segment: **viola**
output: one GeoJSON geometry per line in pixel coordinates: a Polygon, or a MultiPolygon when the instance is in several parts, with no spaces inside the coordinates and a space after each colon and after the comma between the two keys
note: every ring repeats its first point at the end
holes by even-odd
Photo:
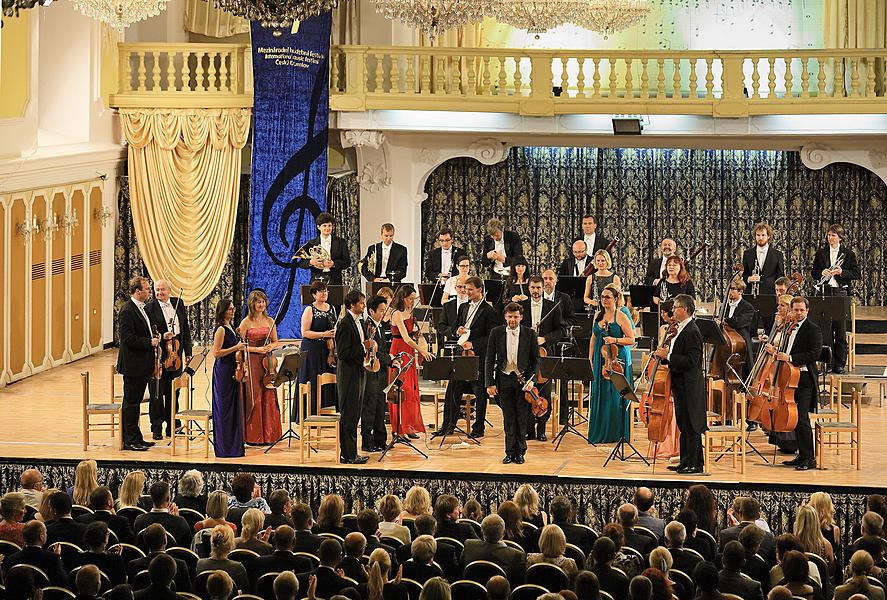
{"type": "Polygon", "coordinates": [[[327,356],[327,362],[329,366],[335,366],[337,362],[337,357],[335,347],[335,342],[334,338],[326,338],[327,356]]]}
{"type": "MultiPolygon", "coordinates": [[[[378,356],[376,343],[371,348],[364,360],[363,366],[368,371],[374,373],[378,372],[380,368],[380,362],[378,356]]],[[[366,339],[373,339],[376,333],[376,327],[374,323],[370,323],[367,329],[366,339]]]]}
{"type": "MultiPolygon", "coordinates": [[[[592,260],[588,261],[588,263],[582,273],[582,277],[589,277],[596,271],[596,267],[592,255],[592,260]]],[[[619,240],[618,238],[613,238],[610,243],[603,249],[610,254],[612,259],[612,251],[615,247],[619,240]]]]}
{"type": "Polygon", "coordinates": [[[163,368],[167,371],[176,371],[180,370],[182,366],[182,362],[180,354],[181,350],[181,344],[177,337],[174,337],[164,341],[164,349],[166,356],[163,362],[163,368]]]}
{"type": "MultiPolygon", "coordinates": [[[[235,363],[236,363],[234,375],[234,380],[241,383],[249,379],[249,370],[246,366],[246,350],[239,350],[234,352],[235,363]]],[[[242,338],[235,332],[238,342],[243,342],[242,338]]]]}
{"type": "MultiPolygon", "coordinates": [[[[604,343],[601,348],[601,354],[603,358],[602,376],[609,381],[611,373],[615,373],[624,375],[624,368],[618,357],[618,344],[612,344],[604,343]]],[[[606,321],[601,321],[601,328],[607,333],[610,324],[606,321]]]]}

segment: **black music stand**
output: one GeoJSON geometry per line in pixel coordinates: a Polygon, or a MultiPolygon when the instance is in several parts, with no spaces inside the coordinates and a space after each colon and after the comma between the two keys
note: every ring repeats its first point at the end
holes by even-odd
{"type": "Polygon", "coordinates": [[[499,305],[505,290],[505,280],[499,279],[484,279],[484,285],[485,299],[495,306],[499,305]]]}
{"type": "MultiPolygon", "coordinates": [[[[590,361],[586,358],[554,357],[544,357],[539,359],[539,372],[542,376],[555,380],[566,380],[568,385],[574,381],[590,381],[594,378],[590,361]]],[[[587,442],[587,436],[582,434],[575,426],[575,410],[572,403],[567,402],[568,415],[561,429],[552,441],[556,451],[565,436],[569,433],[575,434],[587,442]]]]}
{"type": "MultiPolygon", "coordinates": [[[[458,426],[458,410],[459,400],[455,393],[457,389],[461,390],[463,383],[475,381],[480,377],[480,358],[476,356],[441,356],[423,364],[425,378],[431,380],[448,380],[450,385],[454,385],[452,397],[445,399],[448,403],[453,402],[456,406],[450,406],[452,415],[456,416],[455,422],[451,424],[447,423],[442,424],[440,438],[441,436],[440,448],[449,435],[458,433],[466,437],[477,445],[481,445],[481,442],[458,426]]],[[[470,422],[470,414],[466,414],[466,421],[470,422]]],[[[437,436],[433,435],[432,439],[437,436]]]]}
{"type": "MultiPolygon", "coordinates": [[[[719,346],[725,344],[726,340],[720,327],[716,321],[712,318],[695,318],[695,321],[700,331],[704,344],[710,344],[713,346],[719,346]]],[[[702,363],[703,375],[707,377],[707,368],[708,370],[707,360],[703,359],[702,363]]]]}
{"type": "Polygon", "coordinates": [[[427,459],[429,457],[412,443],[402,432],[403,419],[402,406],[403,386],[402,376],[415,360],[415,355],[413,355],[407,360],[406,364],[401,366],[398,370],[395,378],[383,392],[386,396],[393,386],[396,392],[397,420],[397,426],[393,432],[391,440],[383,451],[379,459],[380,463],[390,450],[397,444],[401,444],[409,447],[427,459]]]}
{"type": "Polygon", "coordinates": [[[655,307],[654,297],[658,297],[659,287],[651,285],[629,285],[629,294],[632,305],[635,309],[647,308],[651,308],[655,307]]]}
{"type": "Polygon", "coordinates": [[[616,372],[611,372],[609,380],[620,395],[620,437],[612,451],[603,465],[604,468],[611,460],[616,459],[624,462],[636,455],[648,466],[650,465],[646,458],[637,450],[625,436],[626,423],[628,413],[631,409],[631,403],[638,400],[631,386],[624,375],[616,372]],[[626,446],[633,451],[626,455],[625,451],[626,446]]]}
{"type": "MultiPolygon", "coordinates": [[[[303,352],[296,351],[285,355],[277,371],[277,375],[273,383],[275,388],[279,387],[284,383],[288,383],[288,389],[291,403],[294,401],[293,389],[303,360],[303,352]]],[[[291,443],[293,439],[299,440],[300,436],[295,431],[292,426],[292,410],[290,406],[290,415],[287,416],[288,428],[280,437],[264,450],[265,455],[275,446],[286,439],[288,447],[291,447],[291,443]]],[[[305,416],[300,414],[300,419],[305,416]]]]}
{"type": "Polygon", "coordinates": [[[818,324],[829,326],[822,331],[830,329],[832,321],[846,321],[848,317],[850,304],[850,296],[844,295],[838,295],[836,296],[816,296],[808,298],[809,306],[809,317],[818,324]]]}
{"type": "Polygon", "coordinates": [[[768,324],[772,325],[774,317],[777,311],[778,296],[771,294],[760,294],[756,296],[749,294],[743,294],[743,298],[753,305],[756,311],[755,317],[753,321],[753,332],[758,330],[763,326],[764,329],[769,329],[768,324]]]}
{"type": "Polygon", "coordinates": [[[444,285],[437,283],[435,284],[418,284],[418,291],[420,302],[421,304],[439,308],[442,306],[442,300],[444,285]]]}
{"type": "MultiPolygon", "coordinates": [[[[328,303],[333,306],[341,307],[344,303],[344,297],[348,289],[347,286],[341,285],[328,285],[327,288],[329,292],[328,303]]],[[[306,306],[312,303],[313,299],[310,290],[310,285],[302,285],[300,288],[300,300],[302,305],[306,306]]]]}
{"type": "Polygon", "coordinates": [[[586,277],[563,276],[565,277],[559,277],[555,289],[569,295],[573,300],[574,308],[574,312],[584,312],[584,296],[586,281],[586,277]]]}

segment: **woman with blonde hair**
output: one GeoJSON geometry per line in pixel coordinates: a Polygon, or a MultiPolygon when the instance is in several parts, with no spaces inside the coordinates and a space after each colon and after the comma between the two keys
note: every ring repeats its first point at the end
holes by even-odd
{"type": "Polygon", "coordinates": [[[344,501],[340,495],[336,494],[328,494],[322,498],[318,511],[316,522],[312,530],[315,534],[326,533],[331,533],[336,535],[343,539],[350,532],[344,527],[343,518],[345,507],[344,501]]]}
{"type": "Polygon", "coordinates": [[[218,570],[208,577],[206,584],[206,590],[210,600],[228,600],[231,596],[233,592],[234,583],[231,577],[224,571],[218,570]]]}
{"type": "Polygon", "coordinates": [[[197,561],[195,576],[203,572],[220,570],[226,572],[233,580],[237,589],[242,592],[249,590],[249,580],[244,565],[239,562],[229,559],[228,554],[235,548],[234,534],[228,525],[217,525],[212,530],[210,540],[211,553],[209,558],[202,558],[197,561]]]}
{"type": "Polygon", "coordinates": [[[826,540],[831,544],[833,549],[838,541],[841,537],[840,528],[835,524],[834,519],[835,509],[831,498],[828,493],[819,491],[812,494],[809,499],[808,504],[816,510],[819,520],[821,531],[826,540]]]}
{"type": "Polygon", "coordinates": [[[884,600],[885,596],[884,590],[869,583],[868,576],[874,565],[871,555],[867,552],[863,550],[858,550],[852,555],[849,566],[851,577],[844,584],[836,587],[834,594],[834,600],[847,600],[855,594],[863,594],[868,600],[884,600]]]}
{"type": "Polygon", "coordinates": [[[539,509],[539,495],[532,485],[528,484],[522,484],[514,494],[513,501],[521,511],[522,520],[531,524],[538,528],[545,526],[547,519],[547,515],[539,509]]]}
{"type": "Polygon", "coordinates": [[[206,510],[207,518],[194,524],[195,531],[200,531],[204,529],[211,529],[217,525],[227,524],[235,534],[237,531],[237,524],[227,521],[229,495],[223,490],[215,490],[208,496],[206,504],[206,510]]]}
{"type": "Polygon", "coordinates": [[[527,567],[539,563],[548,563],[559,567],[564,570],[572,582],[578,572],[578,567],[573,559],[564,556],[566,545],[566,539],[563,531],[558,525],[550,524],[543,527],[538,540],[540,552],[527,554],[527,567]]]}
{"type": "Polygon", "coordinates": [[[10,492],[3,495],[0,499],[0,516],[2,516],[2,521],[0,521],[0,540],[10,541],[21,547],[24,547],[23,530],[24,526],[22,522],[26,508],[24,495],[17,492],[10,492]]]}
{"type": "Polygon", "coordinates": [[[612,260],[609,253],[605,249],[601,249],[594,253],[593,261],[596,269],[586,280],[585,290],[583,299],[586,306],[590,306],[596,308],[600,307],[600,297],[603,291],[607,286],[615,284],[616,287],[621,289],[621,281],[619,276],[612,271],[612,260]]]}
{"type": "Polygon", "coordinates": [[[266,372],[262,359],[277,347],[278,334],[275,322],[268,314],[268,298],[262,290],[254,290],[249,293],[247,301],[248,315],[241,322],[237,329],[241,339],[247,343],[248,380],[243,382],[243,389],[241,395],[244,405],[244,427],[243,436],[246,444],[265,445],[270,444],[280,438],[282,431],[276,388],[263,386],[262,379],[266,372]]]}
{"type": "Polygon", "coordinates": [[[419,596],[419,600],[451,600],[452,597],[449,583],[440,577],[434,577],[426,581],[419,596]]]}
{"type": "Polygon", "coordinates": [[[806,504],[799,507],[795,517],[793,532],[800,542],[805,552],[815,553],[825,559],[828,564],[830,573],[834,573],[835,565],[834,552],[832,546],[823,535],[820,526],[820,522],[818,514],[814,508],[806,504]]]}
{"type": "Polygon", "coordinates": [[[47,523],[55,519],[57,516],[50,506],[49,500],[55,493],[61,491],[56,488],[50,488],[45,490],[44,490],[42,498],[40,503],[38,512],[35,517],[36,519],[47,523]]]}
{"type": "Polygon", "coordinates": [[[245,549],[253,551],[261,556],[270,555],[273,551],[273,547],[267,542],[272,530],[271,526],[263,529],[264,525],[265,515],[262,511],[256,508],[250,508],[242,515],[242,525],[241,536],[235,539],[235,547],[238,549],[245,549]]]}
{"type": "Polygon", "coordinates": [[[384,600],[388,594],[393,593],[392,587],[400,587],[403,585],[400,581],[402,572],[402,566],[398,571],[396,578],[392,581],[388,581],[392,565],[390,556],[384,548],[377,548],[370,554],[368,565],[367,600],[384,600]]]}
{"type": "Polygon", "coordinates": [[[90,459],[80,461],[75,469],[74,484],[68,491],[74,504],[88,507],[91,493],[99,486],[97,479],[98,472],[97,468],[97,464],[95,460],[90,459]]]}
{"type": "Polygon", "coordinates": [[[143,492],[146,481],[146,476],[143,471],[137,470],[128,473],[120,487],[117,502],[117,510],[130,506],[145,508],[141,506],[140,499],[143,492]]]}
{"type": "Polygon", "coordinates": [[[412,540],[410,530],[406,527],[400,524],[400,516],[402,512],[402,506],[399,498],[391,493],[382,498],[379,504],[378,511],[381,518],[379,525],[379,529],[380,537],[389,537],[400,540],[404,544],[410,544],[412,540]]]}
{"type": "Polygon", "coordinates": [[[401,514],[401,520],[406,519],[413,520],[419,516],[426,514],[430,515],[432,512],[431,498],[429,493],[423,486],[412,486],[407,492],[403,504],[403,510],[401,514]]]}

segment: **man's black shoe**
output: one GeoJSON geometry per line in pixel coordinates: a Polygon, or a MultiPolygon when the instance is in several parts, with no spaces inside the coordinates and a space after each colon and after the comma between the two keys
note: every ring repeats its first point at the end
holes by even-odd
{"type": "Polygon", "coordinates": [[[472,430],[471,435],[471,437],[477,438],[481,438],[484,437],[484,430],[472,430]]]}
{"type": "Polygon", "coordinates": [[[666,467],[669,470],[674,471],[678,471],[685,468],[687,466],[685,465],[677,464],[679,465],[670,465],[666,467]]]}
{"type": "Polygon", "coordinates": [[[783,461],[782,464],[788,466],[798,466],[802,464],[806,463],[806,461],[800,457],[797,457],[797,458],[790,460],[783,461]]]}
{"type": "Polygon", "coordinates": [[[506,455],[502,460],[501,462],[504,464],[511,464],[513,461],[514,463],[514,459],[515,458],[510,455],[506,455]]]}
{"type": "Polygon", "coordinates": [[[529,432],[525,433],[525,438],[526,440],[530,440],[534,439],[535,436],[533,432],[529,432]]]}
{"type": "Polygon", "coordinates": [[[832,372],[836,374],[845,374],[846,370],[844,366],[837,366],[833,368],[832,372]]]}
{"type": "Polygon", "coordinates": [[[375,446],[362,446],[361,449],[362,451],[371,453],[374,452],[378,452],[382,450],[382,448],[375,446]]]}
{"type": "Polygon", "coordinates": [[[543,442],[547,441],[547,437],[545,433],[544,432],[539,432],[536,437],[537,441],[543,442]]]}
{"type": "Polygon", "coordinates": [[[126,444],[122,447],[124,451],[147,451],[148,447],[143,445],[137,444],[126,444]]]}
{"type": "Polygon", "coordinates": [[[157,432],[152,434],[152,439],[155,440],[163,440],[163,436],[162,433],[157,432]]]}
{"type": "Polygon", "coordinates": [[[678,474],[694,474],[703,473],[703,467],[688,467],[690,466],[684,468],[676,470],[678,474]]]}
{"type": "Polygon", "coordinates": [[[418,439],[421,437],[417,434],[413,433],[409,433],[408,435],[407,433],[407,437],[411,439],[418,439]]]}
{"type": "Polygon", "coordinates": [[[358,456],[360,455],[350,458],[341,458],[341,462],[345,464],[364,464],[368,461],[368,457],[364,456],[358,456]]]}
{"type": "Polygon", "coordinates": [[[814,463],[809,462],[805,462],[795,466],[795,470],[800,471],[804,471],[814,469],[816,468],[816,464],[814,463]]]}
{"type": "Polygon", "coordinates": [[[518,464],[523,464],[525,463],[525,459],[523,455],[518,455],[514,457],[514,462],[518,464]]]}
{"type": "Polygon", "coordinates": [[[138,445],[149,447],[149,448],[155,446],[155,442],[151,441],[142,440],[138,445]]]}

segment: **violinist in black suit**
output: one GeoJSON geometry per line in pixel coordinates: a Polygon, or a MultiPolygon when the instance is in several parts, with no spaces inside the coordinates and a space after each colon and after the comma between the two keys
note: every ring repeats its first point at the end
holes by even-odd
{"type": "MultiPolygon", "coordinates": [[[[533,276],[529,280],[529,287],[530,298],[520,304],[523,309],[522,325],[533,330],[538,345],[544,348],[547,355],[552,356],[556,355],[556,343],[566,338],[567,335],[562,323],[559,301],[551,301],[543,298],[543,277],[533,276]]],[[[526,431],[526,438],[541,441],[547,441],[545,428],[551,413],[551,395],[552,381],[548,380],[543,384],[538,386],[540,395],[549,401],[549,407],[545,414],[537,417],[530,412],[530,407],[527,403],[528,416],[526,431]]]]}
{"type": "Polygon", "coordinates": [[[664,238],[660,245],[660,257],[652,259],[648,264],[646,271],[644,285],[658,285],[666,266],[667,259],[674,255],[677,249],[675,241],[670,238],[664,238]]]}
{"type": "Polygon", "coordinates": [[[505,318],[506,324],[495,327],[490,334],[484,364],[484,371],[488,394],[498,396],[500,406],[503,412],[505,435],[505,456],[502,461],[505,464],[515,463],[523,464],[527,446],[524,434],[527,427],[528,410],[523,391],[526,384],[521,384],[520,377],[527,383],[535,374],[538,360],[538,345],[535,332],[531,328],[520,326],[524,308],[518,303],[509,303],[505,308],[505,318]]]}
{"type": "Polygon", "coordinates": [[[329,212],[321,212],[316,219],[316,225],[319,231],[319,235],[302,246],[299,253],[309,253],[312,248],[319,247],[323,249],[328,258],[315,257],[299,258],[298,267],[304,269],[310,269],[310,281],[320,279],[331,285],[343,285],[342,272],[352,265],[347,243],[343,238],[331,234],[336,223],[334,218],[329,212]]]}
{"type": "Polygon", "coordinates": [[[591,214],[583,215],[581,224],[582,230],[582,235],[576,239],[583,240],[586,244],[586,250],[587,254],[593,257],[598,250],[604,249],[610,244],[610,240],[597,233],[598,223],[597,218],[591,214]]]}
{"type": "Polygon", "coordinates": [[[363,364],[366,353],[373,345],[373,341],[365,339],[362,320],[366,302],[364,294],[356,290],[351,290],[346,295],[344,300],[346,309],[336,328],[335,341],[337,352],[337,393],[341,403],[340,420],[340,438],[341,462],[347,464],[363,464],[367,462],[367,457],[357,455],[357,428],[360,417],[365,383],[365,370],[363,364]]]}
{"type": "Polygon", "coordinates": [[[769,245],[773,232],[769,224],[763,222],[756,225],[754,229],[755,246],[746,250],[743,254],[742,260],[743,270],[743,279],[751,289],[754,295],[762,294],[771,295],[775,293],[775,281],[785,274],[783,253],[769,245]]]}
{"type": "Polygon", "coordinates": [[[152,336],[151,321],[145,309],[146,302],[151,298],[151,285],[147,278],[136,276],[129,281],[130,298],[121,308],[118,314],[118,326],[120,345],[116,369],[123,376],[124,382],[121,424],[124,450],[144,451],[155,443],[145,441],[139,428],[139,412],[144,393],[153,374],[155,351],[160,342],[160,336],[152,336]]]}
{"type": "Polygon", "coordinates": [[[808,318],[809,306],[808,299],[801,297],[794,297],[791,303],[791,309],[797,324],[788,339],[788,344],[785,352],[778,352],[776,347],[771,344],[766,345],[765,350],[778,360],[789,362],[800,369],[800,379],[795,394],[798,418],[795,430],[798,441],[799,454],[797,458],[782,463],[794,467],[798,470],[808,470],[816,467],[812,432],[808,413],[815,408],[818,392],[817,382],[818,372],[816,362],[821,353],[823,342],[821,328],[808,318]]]}
{"type": "MultiPolygon", "coordinates": [[[[178,348],[175,352],[178,356],[179,363],[177,368],[163,369],[163,374],[159,384],[159,398],[156,387],[152,389],[149,411],[153,440],[163,440],[163,426],[166,422],[166,437],[171,435],[171,426],[170,422],[172,401],[178,410],[178,398],[180,390],[172,391],[172,381],[182,374],[183,366],[190,360],[192,353],[192,340],[185,307],[180,298],[171,296],[171,287],[168,281],[159,278],[154,285],[154,293],[155,299],[147,304],[146,310],[162,338],[161,346],[162,352],[161,361],[165,364],[176,341],[178,348]]],[[[181,423],[177,422],[174,426],[179,427],[181,423]]]]}
{"type": "Polygon", "coordinates": [[[381,228],[381,241],[368,247],[365,257],[361,262],[361,273],[367,281],[400,282],[406,275],[408,263],[407,248],[394,241],[395,229],[392,223],[384,223],[381,228]]]}
{"type": "Polygon", "coordinates": [[[692,318],[695,308],[694,298],[684,294],[674,297],[673,312],[674,321],[678,323],[678,331],[669,348],[659,348],[653,353],[669,366],[672,382],[672,391],[674,398],[675,417],[680,433],[680,465],[667,467],[681,474],[703,473],[704,461],[701,435],[707,430],[705,384],[702,371],[703,342],[701,333],[692,318]]]}
{"type": "MultiPolygon", "coordinates": [[[[819,293],[830,296],[843,296],[850,295],[852,282],[860,276],[857,260],[853,251],[844,244],[845,230],[840,224],[833,224],[828,228],[826,245],[818,250],[815,255],[812,270],[812,279],[817,282],[827,277],[819,293]]],[[[848,354],[848,346],[846,338],[846,324],[844,318],[831,322],[831,331],[823,337],[833,349],[833,372],[840,374],[844,373],[848,354]]]]}
{"type": "Polygon", "coordinates": [[[745,283],[738,278],[731,283],[728,293],[728,300],[725,307],[725,313],[724,323],[730,326],[742,336],[746,345],[746,354],[743,358],[744,365],[742,370],[738,369],[741,375],[746,376],[754,362],[751,342],[752,330],[756,310],[752,304],[742,297],[746,289],[745,283]]]}
{"type": "Polygon", "coordinates": [[[505,279],[508,275],[508,268],[516,257],[523,257],[523,247],[520,237],[516,232],[504,230],[504,224],[498,219],[489,219],[486,225],[488,234],[483,239],[481,261],[484,268],[489,269],[491,279],[505,279]]]}
{"type": "Polygon", "coordinates": [[[388,375],[391,364],[391,357],[389,353],[389,345],[385,338],[382,322],[388,308],[386,297],[376,295],[367,304],[367,316],[364,320],[364,334],[366,339],[375,341],[378,349],[376,353],[380,366],[376,373],[367,370],[361,417],[362,450],[366,452],[382,451],[387,445],[387,431],[385,427],[385,398],[384,389],[388,383],[388,375]]]}
{"type": "Polygon", "coordinates": [[[453,245],[453,231],[449,227],[441,229],[438,235],[438,239],[439,247],[432,249],[427,258],[425,264],[424,277],[425,281],[434,282],[441,280],[441,286],[450,276],[458,274],[457,264],[457,260],[465,254],[464,250],[453,245]]]}
{"type": "Polygon", "coordinates": [[[590,263],[590,259],[587,253],[587,248],[586,243],[582,240],[577,240],[573,243],[571,248],[572,256],[562,261],[559,271],[559,275],[567,277],[577,277],[584,276],[585,269],[590,263]]]}

